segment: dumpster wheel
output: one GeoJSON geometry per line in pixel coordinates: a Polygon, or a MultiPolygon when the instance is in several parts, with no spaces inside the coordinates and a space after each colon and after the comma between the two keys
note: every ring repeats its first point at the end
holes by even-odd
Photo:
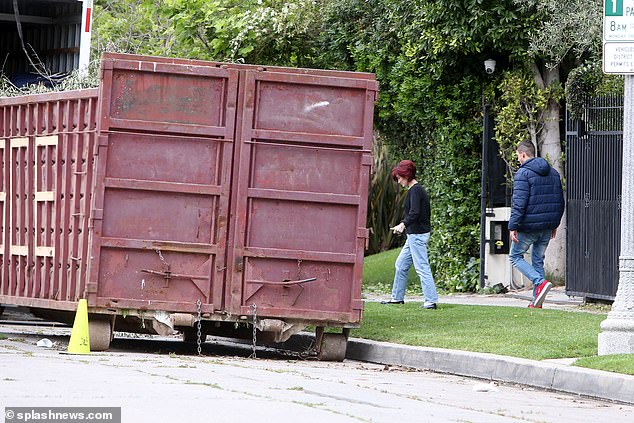
{"type": "Polygon", "coordinates": [[[324,333],[324,327],[316,327],[316,340],[317,358],[321,361],[344,361],[346,354],[348,337],[349,333],[349,329],[344,328],[342,333],[324,333]]]}
{"type": "MultiPolygon", "coordinates": [[[[188,343],[194,344],[197,343],[198,339],[197,330],[196,328],[191,328],[187,327],[189,328],[184,328],[181,330],[182,332],[181,338],[183,342],[188,343]]],[[[207,342],[206,341],[207,337],[207,333],[201,333],[201,343],[207,342]]]]}
{"type": "Polygon", "coordinates": [[[105,351],[109,349],[110,343],[113,337],[113,331],[110,319],[96,318],[89,318],[89,327],[90,349],[92,351],[105,351]]]}

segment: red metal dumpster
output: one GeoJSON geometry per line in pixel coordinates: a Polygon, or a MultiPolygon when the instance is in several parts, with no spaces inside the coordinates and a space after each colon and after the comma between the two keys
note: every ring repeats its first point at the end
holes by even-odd
{"type": "MultiPolygon", "coordinates": [[[[358,326],[362,316],[361,283],[363,253],[367,235],[365,220],[371,153],[373,105],[379,87],[371,74],[253,66],[111,54],[102,60],[102,80],[99,93],[98,136],[93,126],[85,126],[82,112],[68,107],[56,113],[76,131],[53,129],[45,133],[61,133],[69,146],[52,167],[72,161],[76,151],[94,152],[94,178],[91,169],[52,171],[61,182],[53,188],[40,186],[39,175],[47,172],[32,170],[28,158],[44,154],[35,129],[30,131],[14,115],[28,115],[34,101],[51,109],[53,98],[0,100],[6,164],[25,159],[28,164],[5,166],[2,186],[12,185],[5,195],[3,266],[0,302],[61,310],[71,309],[77,299],[86,296],[93,321],[107,322],[105,340],[114,329],[136,332],[170,333],[181,329],[190,340],[200,324],[201,334],[236,335],[235,323],[245,321],[258,327],[261,340],[281,342],[307,325],[318,326],[317,351],[322,358],[343,359],[348,328],[358,326]],[[59,279],[60,293],[42,297],[43,287],[59,279]],[[52,213],[53,235],[47,238],[48,226],[36,222],[45,213],[52,213]],[[72,232],[80,223],[69,223],[76,214],[91,225],[82,229],[81,238],[72,232]],[[322,334],[325,326],[343,327],[343,334],[322,334]],[[39,252],[49,254],[43,265],[33,263],[39,252]],[[59,248],[45,251],[40,248],[58,242],[59,248]],[[34,200],[27,197],[55,198],[55,202],[34,200]]],[[[66,95],[91,99],[94,105],[94,91],[66,95]]]]}
{"type": "Polygon", "coordinates": [[[84,90],[6,99],[0,99],[0,130],[3,168],[0,180],[0,196],[2,220],[0,303],[4,303],[64,310],[75,310],[78,299],[84,297],[88,262],[90,211],[90,204],[94,188],[93,158],[96,142],[97,90],[84,90]]]}

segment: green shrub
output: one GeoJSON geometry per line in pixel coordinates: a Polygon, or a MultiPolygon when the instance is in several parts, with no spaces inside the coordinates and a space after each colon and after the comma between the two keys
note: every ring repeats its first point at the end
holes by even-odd
{"type": "Polygon", "coordinates": [[[374,164],[370,182],[368,200],[368,220],[367,225],[370,229],[370,236],[367,254],[373,254],[393,248],[397,245],[399,241],[389,228],[395,226],[399,221],[402,215],[402,203],[406,194],[391,177],[391,168],[388,147],[382,142],[381,137],[376,136],[373,144],[374,164]]]}

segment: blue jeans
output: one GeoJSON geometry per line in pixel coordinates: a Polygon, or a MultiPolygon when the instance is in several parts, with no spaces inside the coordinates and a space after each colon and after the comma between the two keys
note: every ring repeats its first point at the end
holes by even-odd
{"type": "Polygon", "coordinates": [[[552,230],[546,230],[534,232],[517,232],[518,242],[512,242],[510,252],[509,258],[512,264],[516,268],[532,282],[534,288],[545,280],[544,264],[545,252],[551,238],[552,230]],[[531,265],[524,259],[524,255],[532,245],[531,260],[531,265]]]}
{"type": "Polygon", "coordinates": [[[430,233],[422,234],[408,234],[406,241],[395,263],[395,273],[392,294],[392,300],[399,301],[404,300],[405,292],[408,279],[408,273],[410,268],[413,264],[417,274],[419,276],[424,297],[426,303],[436,303],[438,300],[435,284],[428,259],[427,248],[430,233]]]}

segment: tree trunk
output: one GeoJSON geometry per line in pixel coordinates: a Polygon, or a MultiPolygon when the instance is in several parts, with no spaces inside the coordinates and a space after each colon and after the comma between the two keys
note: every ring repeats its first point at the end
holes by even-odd
{"type": "MultiPolygon", "coordinates": [[[[564,179],[564,172],[562,160],[562,152],[560,136],[560,104],[556,101],[551,101],[548,105],[547,109],[544,113],[544,125],[542,131],[538,134],[539,156],[545,158],[551,165],[564,179]]],[[[556,238],[551,240],[547,252],[545,262],[545,269],[548,277],[553,277],[563,281],[565,277],[566,248],[566,225],[565,215],[558,229],[556,238]]],[[[544,66],[540,70],[536,63],[533,69],[536,82],[541,88],[559,82],[559,68],[557,67],[550,69],[544,66]]]]}

